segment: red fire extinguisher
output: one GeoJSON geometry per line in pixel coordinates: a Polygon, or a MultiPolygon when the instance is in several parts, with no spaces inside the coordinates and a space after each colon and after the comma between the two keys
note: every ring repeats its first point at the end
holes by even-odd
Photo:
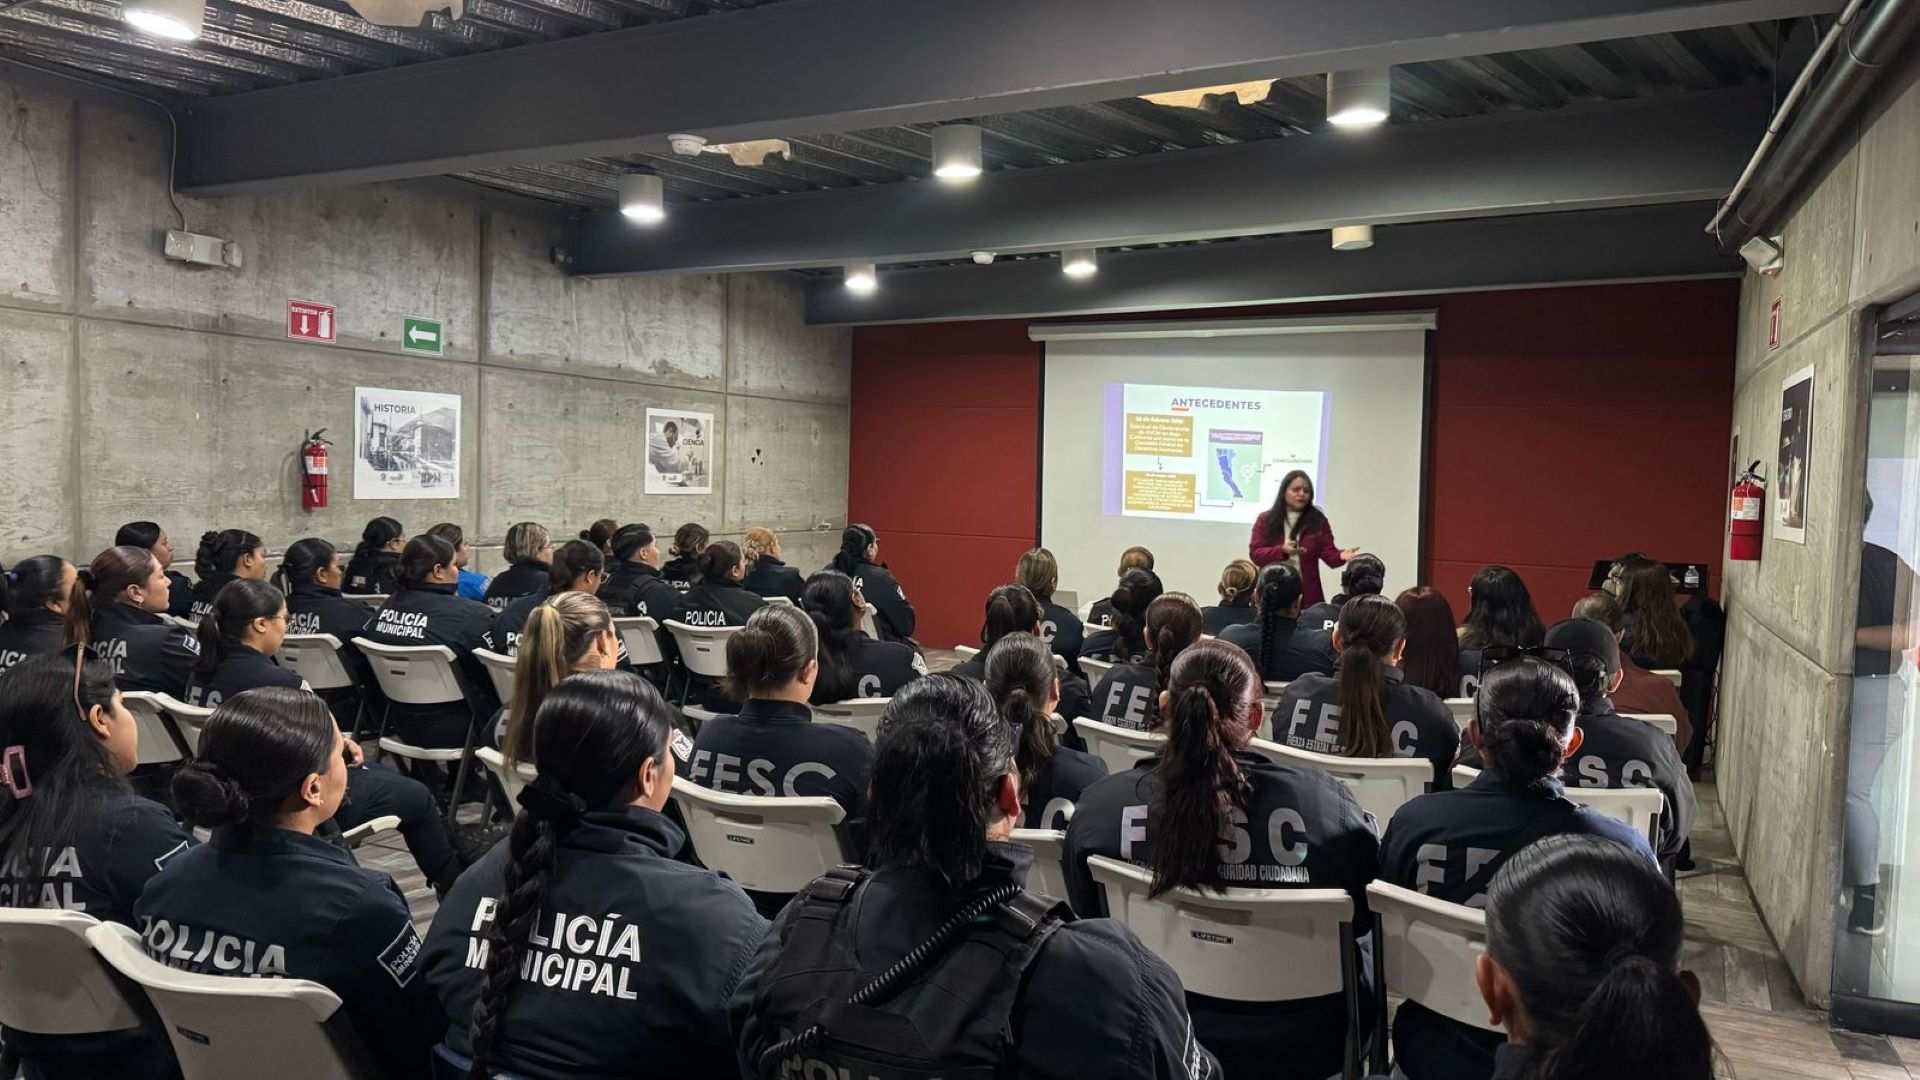
{"type": "Polygon", "coordinates": [[[302,472],[303,476],[302,491],[303,509],[310,511],[328,506],[329,442],[323,438],[324,428],[306,435],[301,452],[302,472]]]}
{"type": "Polygon", "coordinates": [[[1757,561],[1760,557],[1764,525],[1765,487],[1758,473],[1761,463],[1755,460],[1735,483],[1731,492],[1728,558],[1737,561],[1757,561]]]}

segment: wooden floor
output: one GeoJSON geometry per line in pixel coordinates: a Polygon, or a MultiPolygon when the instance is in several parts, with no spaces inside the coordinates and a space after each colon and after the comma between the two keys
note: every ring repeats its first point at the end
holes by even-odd
{"type": "MultiPolygon", "coordinates": [[[[1734,856],[1712,783],[1697,784],[1701,813],[1693,835],[1697,870],[1678,881],[1688,926],[1687,964],[1701,977],[1704,1013],[1724,1058],[1723,1075],[1740,1080],[1920,1080],[1920,1041],[1861,1035],[1831,1030],[1824,1014],[1806,1006],[1756,913],[1743,871],[1734,856]]],[[[393,873],[406,895],[423,934],[437,907],[434,894],[413,864],[397,834],[384,834],[368,842],[357,853],[362,864],[393,873]]]]}

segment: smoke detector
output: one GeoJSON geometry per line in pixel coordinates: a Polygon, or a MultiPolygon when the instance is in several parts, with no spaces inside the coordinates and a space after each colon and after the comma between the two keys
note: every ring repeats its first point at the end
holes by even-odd
{"type": "Polygon", "coordinates": [[[668,142],[673,153],[678,156],[692,157],[697,156],[703,152],[707,145],[707,139],[699,135],[687,134],[673,134],[668,136],[668,142]]]}
{"type": "Polygon", "coordinates": [[[993,264],[997,257],[996,253],[991,251],[974,251],[971,256],[972,260],[975,264],[984,266],[993,264]]]}

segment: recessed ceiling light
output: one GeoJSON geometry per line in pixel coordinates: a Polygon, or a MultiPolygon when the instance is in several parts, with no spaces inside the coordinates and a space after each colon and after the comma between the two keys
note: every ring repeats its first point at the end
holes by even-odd
{"type": "Polygon", "coordinates": [[[1070,276],[1083,277],[1096,273],[1098,268],[1096,250],[1091,247],[1076,247],[1062,249],[1062,271],[1070,276]]]}
{"type": "Polygon", "coordinates": [[[980,176],[984,168],[982,128],[971,124],[949,124],[934,128],[932,132],[932,148],[933,176],[950,181],[964,181],[980,176]]]}
{"type": "Polygon", "coordinates": [[[620,212],[631,221],[642,224],[656,224],[665,218],[663,181],[657,174],[645,173],[629,173],[621,176],[618,183],[620,212]]]}
{"type": "Polygon", "coordinates": [[[1343,127],[1363,127],[1381,124],[1388,119],[1391,109],[1391,68],[1374,68],[1329,73],[1327,77],[1327,120],[1333,125],[1343,127]]]}
{"type": "Polygon", "coordinates": [[[859,294],[871,293],[877,289],[877,272],[874,262],[852,262],[846,264],[844,270],[845,285],[849,291],[859,294]]]}
{"type": "Polygon", "coordinates": [[[192,41],[201,37],[204,21],[204,0],[131,0],[123,8],[123,21],[137,30],[150,35],[176,41],[192,41]]]}
{"type": "Polygon", "coordinates": [[[1331,245],[1334,251],[1355,251],[1367,249],[1374,245],[1372,225],[1363,224],[1333,228],[1331,235],[1331,245]]]}

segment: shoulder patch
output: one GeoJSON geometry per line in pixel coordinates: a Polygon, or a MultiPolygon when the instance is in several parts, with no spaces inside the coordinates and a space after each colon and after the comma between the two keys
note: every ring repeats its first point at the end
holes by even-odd
{"type": "Polygon", "coordinates": [[[199,641],[195,635],[183,632],[181,635],[181,640],[185,648],[196,656],[200,655],[201,649],[199,641]]]}
{"type": "Polygon", "coordinates": [[[403,988],[407,986],[418,971],[423,946],[412,925],[408,922],[397,937],[378,954],[377,960],[381,967],[393,978],[397,985],[403,988]]]}
{"type": "Polygon", "coordinates": [[[694,740],[681,730],[675,727],[670,740],[671,750],[677,760],[683,763],[690,761],[694,751],[694,740]]]}
{"type": "Polygon", "coordinates": [[[159,855],[153,860],[156,870],[161,870],[174,857],[191,846],[191,841],[183,840],[172,848],[159,855]]]}

